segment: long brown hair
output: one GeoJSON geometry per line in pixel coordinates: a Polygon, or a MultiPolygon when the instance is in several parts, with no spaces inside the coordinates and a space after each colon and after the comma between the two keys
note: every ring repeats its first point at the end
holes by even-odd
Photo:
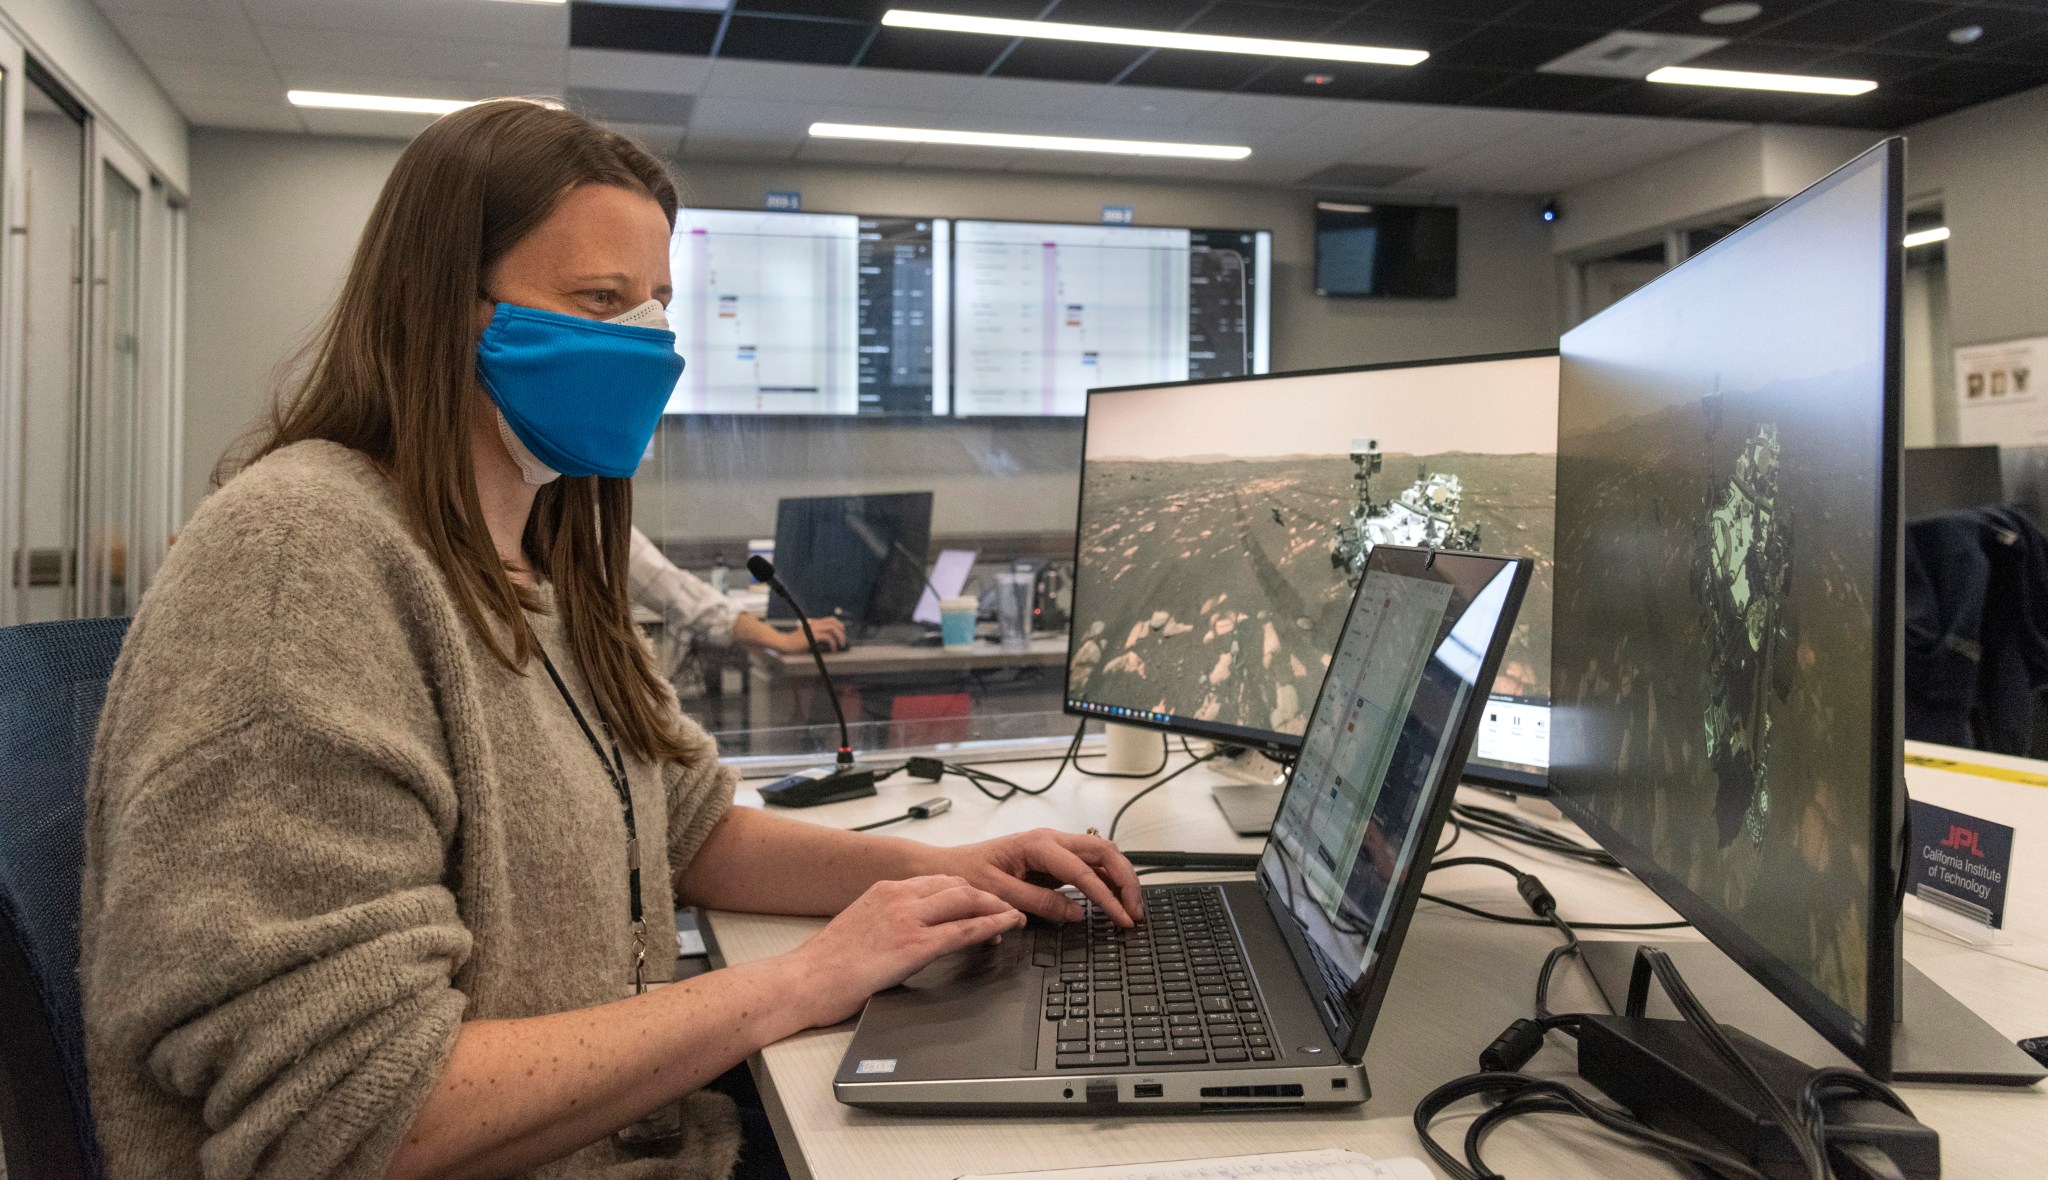
{"type": "MultiPolygon", "coordinates": [[[[483,523],[470,447],[473,415],[478,412],[475,310],[490,271],[507,251],[549,217],[567,192],[586,183],[616,186],[650,195],[674,225],[679,197],[663,166],[630,141],[571,113],[534,101],[509,99],[480,103],[444,116],[413,140],[393,167],[369,218],[335,307],[303,351],[298,378],[281,384],[268,421],[239,461],[224,460],[219,475],[294,442],[323,438],[365,453],[388,473],[411,527],[442,570],[465,617],[505,667],[523,669],[535,644],[523,614],[536,600],[510,578],[483,523]]],[[[631,621],[627,591],[632,492],[631,479],[564,476],[540,489],[521,542],[537,575],[552,581],[568,641],[606,722],[630,750],[645,758],[676,758],[685,753],[672,708],[631,621]]]]}

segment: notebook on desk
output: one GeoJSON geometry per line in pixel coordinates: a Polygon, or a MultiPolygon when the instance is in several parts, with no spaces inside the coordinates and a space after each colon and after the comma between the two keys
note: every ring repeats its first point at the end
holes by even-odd
{"type": "Polygon", "coordinates": [[[1254,881],[1145,888],[1146,919],[1135,929],[1119,929],[1090,905],[1083,922],[1043,926],[945,959],[870,1001],[834,1081],[835,1096],[851,1105],[909,1110],[1068,1109],[1100,1115],[1106,1108],[1193,1110],[1352,1104],[1367,1098],[1362,1057],[1427,866],[1527,583],[1527,561],[1381,545],[1373,551],[1345,622],[1254,881]]]}

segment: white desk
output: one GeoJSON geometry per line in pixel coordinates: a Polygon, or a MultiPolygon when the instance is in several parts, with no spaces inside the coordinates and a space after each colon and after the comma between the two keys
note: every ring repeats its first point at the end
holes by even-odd
{"type": "MultiPolygon", "coordinates": [[[[1476,1069],[1477,1052],[1513,1019],[1529,1014],[1537,968],[1556,937],[1551,931],[1487,922],[1422,902],[1365,1059],[1373,1098],[1362,1107],[1326,1114],[1285,1112],[1193,1116],[941,1117],[876,1114],[842,1106],[831,1095],[831,1078],[851,1038],[852,1025],[810,1032],[767,1048],[752,1064],[793,1176],[824,1179],[951,1180],[960,1174],[1150,1161],[1335,1146],[1382,1156],[1423,1156],[1410,1119],[1416,1100],[1440,1083],[1476,1069]]],[[[2008,1037],[2048,1035],[2048,855],[2036,851],[2048,829],[2048,788],[1909,766],[1908,783],[1915,796],[2018,827],[2021,863],[2010,886],[2011,946],[1971,947],[1907,922],[1907,957],[2008,1037]]],[[[2048,1090],[1907,1086],[1900,1090],[1919,1117],[1941,1133],[1944,1175],[1964,1179],[2048,1175],[2048,1090]]],[[[1052,794],[995,804],[956,778],[941,784],[955,806],[946,816],[887,829],[938,844],[959,843],[1038,826],[1102,827],[1141,783],[1078,777],[1070,770],[1052,794]]],[[[1615,1143],[1576,1120],[1545,1118],[1510,1126],[1488,1140],[1488,1163],[1515,1177],[1678,1176],[1678,1171],[1615,1143]]],[[[1467,833],[1455,851],[1510,860],[1540,872],[1568,920],[1666,921],[1673,915],[1632,878],[1467,833]]],[[[1232,835],[1207,793],[1218,779],[1197,768],[1134,806],[1118,832],[1124,848],[1257,851],[1262,842],[1232,835]]],[[[819,921],[719,913],[710,917],[719,961],[737,963],[786,952],[812,933],[819,921]]],[[[842,828],[897,813],[935,787],[899,778],[882,783],[878,797],[791,814],[842,828]]],[[[1524,912],[1510,880],[1496,872],[1460,868],[1432,880],[1429,891],[1507,913],[1524,912]]],[[[1566,966],[1552,983],[1555,1011],[1604,1009],[1584,970],[1566,966]]],[[[2048,765],[1917,745],[1916,752],[2048,775],[2048,765]]],[[[1574,1059],[1567,1038],[1555,1037],[1528,1068],[1542,1074],[1570,1074],[1574,1059]]],[[[1049,760],[994,768],[1020,782],[1042,783],[1056,764],[1049,760]]],[[[1462,1132],[1463,1120],[1443,1120],[1439,1128],[1462,1132]]],[[[1666,931],[1649,937],[1693,937],[1689,931],[1666,931]]]]}

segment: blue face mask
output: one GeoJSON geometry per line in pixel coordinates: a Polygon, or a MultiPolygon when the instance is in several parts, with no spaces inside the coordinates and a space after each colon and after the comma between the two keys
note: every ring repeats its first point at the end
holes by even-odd
{"type": "Polygon", "coordinates": [[[684,366],[671,331],[651,325],[666,322],[659,302],[652,300],[611,321],[597,321],[500,302],[478,345],[478,377],[500,412],[500,432],[530,483],[545,483],[556,474],[629,478],[638,467],[684,366]]]}

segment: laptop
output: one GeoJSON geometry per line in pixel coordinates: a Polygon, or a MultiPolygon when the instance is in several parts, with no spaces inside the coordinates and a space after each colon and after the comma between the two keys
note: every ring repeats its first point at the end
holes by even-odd
{"type": "Polygon", "coordinates": [[[1302,747],[1253,881],[1145,887],[1146,918],[1135,930],[1120,930],[1094,909],[1074,924],[1033,924],[1000,942],[953,954],[870,1000],[834,1081],[835,1096],[846,1105],[903,1111],[1218,1109],[1356,1104],[1368,1097],[1362,1057],[1531,571],[1526,560],[1379,545],[1370,555],[1304,735],[1302,747]]]}

